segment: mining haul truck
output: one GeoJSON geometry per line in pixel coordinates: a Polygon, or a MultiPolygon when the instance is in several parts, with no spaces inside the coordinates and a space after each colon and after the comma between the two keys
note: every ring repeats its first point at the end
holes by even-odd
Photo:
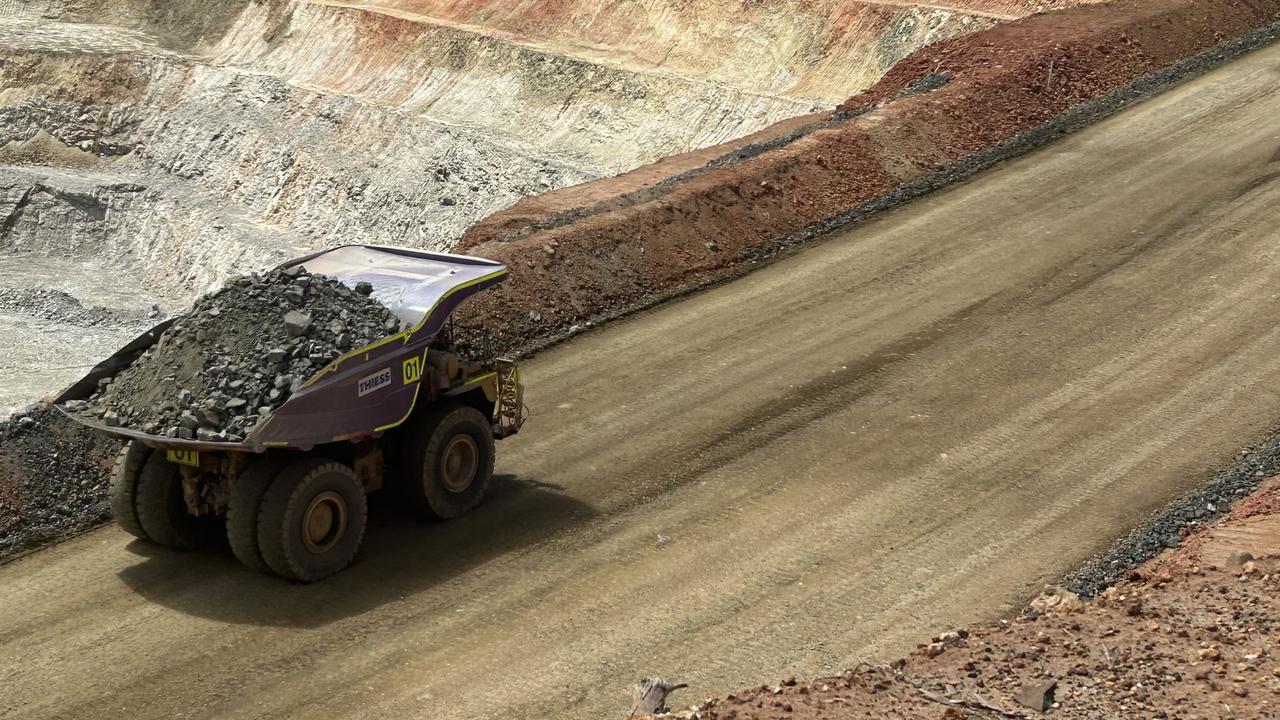
{"type": "MultiPolygon", "coordinates": [[[[493,473],[495,440],[516,434],[523,421],[522,385],[516,364],[496,357],[487,334],[455,324],[450,315],[464,300],[506,279],[503,264],[478,258],[387,247],[348,245],[284,263],[336,279],[352,287],[365,281],[373,286],[373,295],[410,328],[349,352],[322,368],[240,442],[208,442],[171,438],[110,426],[70,412],[70,418],[126,443],[115,464],[110,496],[113,517],[129,534],[170,548],[191,549],[223,527],[234,555],[250,568],[303,582],[316,581],[344,569],[354,559],[366,531],[367,493],[393,485],[417,512],[443,520],[458,517],[479,505],[493,473]]],[[[100,364],[55,400],[59,404],[88,397],[101,379],[113,376],[153,344],[173,320],[158,325],[100,364]]]]}

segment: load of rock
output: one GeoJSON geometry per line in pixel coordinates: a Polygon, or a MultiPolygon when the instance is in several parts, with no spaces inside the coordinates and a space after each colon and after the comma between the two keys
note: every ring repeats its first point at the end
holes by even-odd
{"type": "Polygon", "coordinates": [[[238,443],[317,371],[342,354],[400,330],[400,323],[386,308],[371,297],[372,288],[367,282],[350,289],[335,279],[293,268],[235,278],[221,289],[199,299],[190,313],[176,319],[137,360],[110,378],[104,378],[87,401],[68,401],[66,409],[99,419],[104,424],[173,438],[238,443]]]}

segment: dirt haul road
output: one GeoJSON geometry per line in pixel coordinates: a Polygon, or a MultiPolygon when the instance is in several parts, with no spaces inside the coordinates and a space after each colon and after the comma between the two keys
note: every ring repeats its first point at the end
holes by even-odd
{"type": "Polygon", "coordinates": [[[224,553],[181,556],[134,543],[112,526],[0,567],[0,713],[16,717],[294,717],[609,718],[625,714],[628,686],[642,674],[661,673],[693,684],[688,701],[796,672],[815,676],[869,656],[891,656],[931,630],[997,617],[1122,533],[1149,511],[1204,480],[1242,445],[1265,435],[1280,412],[1280,277],[1275,230],[1280,221],[1280,46],[1262,51],[977,180],[918,202],[738,281],[582,337],[528,363],[532,419],[526,432],[504,446],[493,501],[461,522],[425,527],[389,519],[372,528],[361,562],[332,581],[304,587],[248,574],[224,553]]]}

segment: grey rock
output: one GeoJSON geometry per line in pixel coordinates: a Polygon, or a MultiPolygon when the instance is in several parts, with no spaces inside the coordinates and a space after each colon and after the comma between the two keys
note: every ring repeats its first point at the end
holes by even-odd
{"type": "Polygon", "coordinates": [[[1048,711],[1053,704],[1057,683],[1056,679],[1024,686],[1016,694],[1015,699],[1019,704],[1039,712],[1048,711]]]}
{"type": "Polygon", "coordinates": [[[310,327],[312,320],[312,315],[295,310],[287,313],[284,318],[284,323],[286,331],[290,337],[299,337],[305,334],[310,327]]]}
{"type": "Polygon", "coordinates": [[[196,416],[201,424],[215,427],[221,424],[223,418],[222,413],[215,408],[202,407],[197,411],[196,416]]]}

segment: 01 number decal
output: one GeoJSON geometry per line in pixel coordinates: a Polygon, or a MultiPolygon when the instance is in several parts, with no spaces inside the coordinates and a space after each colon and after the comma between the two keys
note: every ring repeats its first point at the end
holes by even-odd
{"type": "Polygon", "coordinates": [[[421,378],[422,372],[422,360],[418,357],[412,357],[405,360],[403,364],[403,383],[406,385],[416,382],[421,378]]]}

